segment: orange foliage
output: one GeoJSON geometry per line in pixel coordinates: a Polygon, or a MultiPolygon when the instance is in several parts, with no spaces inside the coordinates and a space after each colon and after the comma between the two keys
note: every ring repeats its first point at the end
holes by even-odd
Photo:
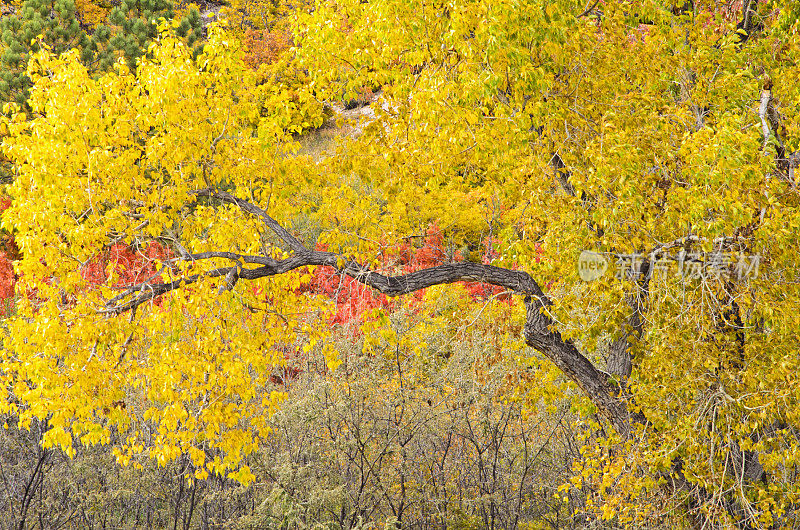
{"type": "Polygon", "coordinates": [[[120,243],[114,244],[101,255],[90,261],[82,270],[83,278],[94,284],[106,283],[110,272],[117,279],[113,284],[117,287],[126,287],[147,281],[159,282],[159,278],[153,278],[156,274],[160,261],[169,258],[170,254],[168,249],[159,243],[151,242],[145,247],[138,249],[126,244],[120,243]]]}
{"type": "MultiPolygon", "coordinates": [[[[147,246],[138,250],[128,244],[118,243],[111,246],[101,255],[87,263],[81,272],[85,280],[93,284],[105,283],[110,273],[117,279],[113,284],[117,287],[125,287],[146,281],[160,281],[156,274],[160,262],[171,257],[169,249],[158,243],[150,242],[147,246]]],[[[7,316],[13,308],[16,282],[17,278],[13,268],[13,262],[21,257],[19,250],[12,234],[2,230],[0,234],[0,316],[7,316]]],[[[11,199],[0,196],[0,214],[11,206],[11,199]]]]}
{"type": "Polygon", "coordinates": [[[271,32],[267,30],[258,30],[248,29],[245,34],[243,41],[246,52],[244,59],[245,64],[256,71],[262,65],[267,65],[275,63],[283,52],[289,48],[290,44],[288,36],[284,33],[280,32],[271,32]]]}
{"type": "Polygon", "coordinates": [[[12,262],[3,251],[0,255],[0,316],[5,316],[9,314],[13,305],[13,298],[15,290],[16,279],[14,274],[12,262]]]}

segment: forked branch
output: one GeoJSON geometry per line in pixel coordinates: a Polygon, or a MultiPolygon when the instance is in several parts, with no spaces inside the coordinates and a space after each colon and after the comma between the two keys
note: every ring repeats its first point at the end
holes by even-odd
{"type": "Polygon", "coordinates": [[[235,280],[251,280],[284,274],[299,268],[311,266],[327,266],[385,295],[396,296],[412,293],[433,286],[464,281],[480,282],[502,287],[525,297],[526,317],[524,336],[526,343],[543,353],[579,386],[620,433],[627,435],[631,429],[631,418],[624,398],[619,393],[619,387],[580,352],[572,341],[563,339],[546,310],[552,303],[535,280],[526,272],[483,264],[467,262],[444,264],[405,274],[392,275],[379,272],[341,254],[309,249],[260,207],[223,191],[206,189],[193,192],[197,196],[208,197],[236,205],[244,211],[263,220],[264,224],[293,250],[294,254],[284,259],[225,252],[181,253],[180,257],[173,258],[173,263],[225,259],[235,263],[230,266],[218,267],[202,273],[187,275],[169,282],[143,283],[132,286],[109,301],[101,311],[107,314],[120,314],[131,310],[166,293],[197,282],[204,278],[235,278],[235,280]]]}

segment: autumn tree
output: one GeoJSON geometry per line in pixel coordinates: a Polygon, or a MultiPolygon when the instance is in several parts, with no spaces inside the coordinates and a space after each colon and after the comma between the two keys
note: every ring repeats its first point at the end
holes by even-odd
{"type": "MultiPolygon", "coordinates": [[[[36,419],[49,422],[43,445],[73,451],[76,444],[108,443],[124,434],[113,450],[123,465],[148,456],[164,463],[188,454],[195,479],[225,473],[246,483],[253,477],[242,461],[269,433],[268,419],[283,398],[267,382],[288,351],[319,350],[332,371],[342,362],[329,342],[326,298],[307,288],[319,267],[392,298],[463,281],[488,283],[512,293],[511,313],[497,323],[518,326],[519,360],[530,374],[519,383],[531,405],[559,390],[554,368],[584,395],[575,401],[590,437],[572,483],[598,517],[624,524],[658,521],[751,527],[790,526],[796,521],[798,290],[797,105],[797,4],[745,1],[740,10],[708,4],[533,2],[368,2],[342,0],[297,17],[295,45],[318,99],[354,93],[361,86],[382,86],[383,103],[357,139],[318,161],[291,156],[296,147],[288,128],[261,114],[253,73],[244,66],[238,45],[218,28],[195,65],[186,46],[168,31],[134,73],[126,69],[93,80],[74,52],[57,57],[42,51],[30,63],[32,121],[10,120],[3,149],[18,164],[11,205],[2,220],[14,232],[24,256],[17,264],[19,303],[2,342],[3,412],[15,414],[23,426],[36,419]],[[111,266],[101,282],[87,279],[87,266],[120,241],[143,252],[152,241],[171,247],[151,277],[129,284],[111,266]],[[398,250],[405,241],[420,241],[432,226],[441,227],[443,244],[436,263],[406,270],[398,250]],[[483,245],[485,258],[467,260],[483,245]]],[[[386,335],[384,309],[378,306],[360,327],[366,352],[386,335]]],[[[457,312],[468,313],[475,301],[464,295],[457,312]]]]}

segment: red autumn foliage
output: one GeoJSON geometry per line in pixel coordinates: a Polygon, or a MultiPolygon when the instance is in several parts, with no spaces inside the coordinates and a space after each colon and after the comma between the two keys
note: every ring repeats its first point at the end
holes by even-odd
{"type": "Polygon", "coordinates": [[[171,257],[170,251],[160,243],[150,242],[143,248],[138,249],[123,243],[114,244],[92,260],[80,271],[86,281],[97,285],[107,282],[109,268],[112,264],[113,273],[117,278],[114,287],[126,287],[150,280],[156,282],[161,280],[154,277],[159,267],[160,262],[171,257]]]}
{"type": "MultiPolygon", "coordinates": [[[[16,277],[13,268],[13,261],[19,258],[19,250],[14,240],[13,235],[4,230],[0,234],[0,316],[4,316],[8,314],[13,306],[13,300],[15,289],[16,277]]],[[[0,197],[0,214],[11,206],[11,199],[4,197],[0,197]]]]}
{"type": "MultiPolygon", "coordinates": [[[[157,242],[150,242],[143,248],[138,248],[122,243],[114,244],[84,266],[81,272],[84,279],[93,284],[98,285],[107,281],[107,272],[111,263],[116,278],[115,287],[124,287],[148,280],[161,281],[155,277],[160,262],[171,257],[170,250],[157,242]]],[[[16,281],[16,276],[13,269],[13,261],[20,259],[20,253],[12,234],[4,230],[0,234],[0,316],[8,315],[13,307],[16,281]]],[[[6,197],[0,197],[0,214],[11,206],[11,200],[6,197]]]]}
{"type": "MultiPolygon", "coordinates": [[[[317,267],[314,272],[310,284],[300,289],[301,292],[308,292],[327,296],[336,302],[336,310],[330,321],[331,324],[343,324],[363,321],[366,314],[377,308],[385,309],[393,307],[393,301],[385,295],[379,293],[349,277],[338,275],[332,267],[317,267]]],[[[448,261],[443,232],[434,224],[427,231],[419,248],[407,242],[382,252],[382,266],[404,274],[443,264],[448,261]]],[[[493,296],[506,301],[510,301],[510,293],[505,293],[502,287],[476,282],[462,282],[473,301],[486,300],[493,296]]],[[[492,238],[488,238],[483,242],[484,250],[481,256],[481,263],[488,264],[500,257],[497,247],[499,240],[492,238]]],[[[411,305],[419,310],[421,308],[424,292],[419,290],[409,295],[412,301],[411,305]]],[[[451,258],[457,262],[463,259],[459,252],[455,252],[451,258]]],[[[538,248],[537,263],[541,261],[541,248],[538,248]]],[[[327,250],[326,245],[318,245],[316,250],[327,250]]]]}
{"type": "Polygon", "coordinates": [[[0,316],[4,316],[9,314],[13,305],[13,299],[16,279],[13,270],[13,264],[4,253],[0,253],[0,316]]]}
{"type": "MultiPolygon", "coordinates": [[[[379,308],[387,308],[392,304],[386,295],[380,294],[350,277],[338,275],[332,267],[317,267],[314,272],[310,285],[302,287],[300,291],[324,295],[335,301],[336,311],[331,318],[331,324],[345,324],[359,321],[366,312],[379,308]]],[[[317,250],[325,251],[328,247],[324,245],[317,245],[317,250]]]]}
{"type": "MultiPolygon", "coordinates": [[[[161,262],[172,257],[171,250],[157,242],[149,242],[144,248],[138,248],[122,243],[114,244],[84,266],[81,272],[85,280],[96,285],[105,284],[108,280],[108,273],[110,270],[115,280],[113,286],[119,288],[126,288],[144,282],[158,283],[163,279],[157,274],[161,262]]],[[[153,300],[154,306],[161,307],[161,296],[153,300]]]]}

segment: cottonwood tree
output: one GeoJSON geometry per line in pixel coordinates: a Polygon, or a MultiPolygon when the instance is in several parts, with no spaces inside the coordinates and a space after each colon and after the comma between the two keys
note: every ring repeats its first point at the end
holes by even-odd
{"type": "MultiPolygon", "coordinates": [[[[280,405],[281,393],[265,391],[272,370],[289,350],[322,350],[332,371],[341,362],[326,339],[325,299],[307,292],[314,268],[327,267],[391,298],[461,281],[483,282],[511,291],[528,357],[540,352],[548,362],[530,362],[532,377],[549,383],[524,386],[532,403],[552,390],[552,365],[586,396],[585,414],[604,442],[587,445],[573,484],[594,491],[587,503],[601,517],[625,524],[678,516],[706,524],[750,526],[791,525],[796,518],[797,376],[797,206],[796,163],[798,86],[797,4],[746,1],[740,11],[698,3],[684,8],[655,3],[497,2],[385,2],[333,1],[298,19],[294,49],[308,70],[316,98],[351,96],[361,87],[381,85],[383,102],[357,139],[319,162],[293,156],[293,140],[259,111],[237,45],[217,28],[196,64],[185,46],[167,31],[139,68],[91,79],[74,55],[37,54],[30,67],[32,121],[8,120],[3,149],[17,164],[12,206],[2,218],[20,244],[17,314],[6,322],[2,367],[5,393],[0,409],[26,421],[48,419],[43,445],[73,451],[74,444],[109,443],[113,431],[127,438],[113,449],[123,464],[148,456],[163,463],[188,454],[197,480],[217,472],[248,482],[253,476],[242,461],[269,432],[266,418],[280,405]],[[102,283],[88,276],[104,248],[122,242],[144,251],[153,241],[170,247],[154,275],[128,284],[111,265],[102,283]],[[402,239],[419,237],[436,222],[449,244],[438,265],[408,271],[392,259],[402,239]],[[487,260],[465,260],[481,243],[489,249],[487,260]]],[[[362,326],[366,349],[381,329],[379,312],[362,326]]]]}

